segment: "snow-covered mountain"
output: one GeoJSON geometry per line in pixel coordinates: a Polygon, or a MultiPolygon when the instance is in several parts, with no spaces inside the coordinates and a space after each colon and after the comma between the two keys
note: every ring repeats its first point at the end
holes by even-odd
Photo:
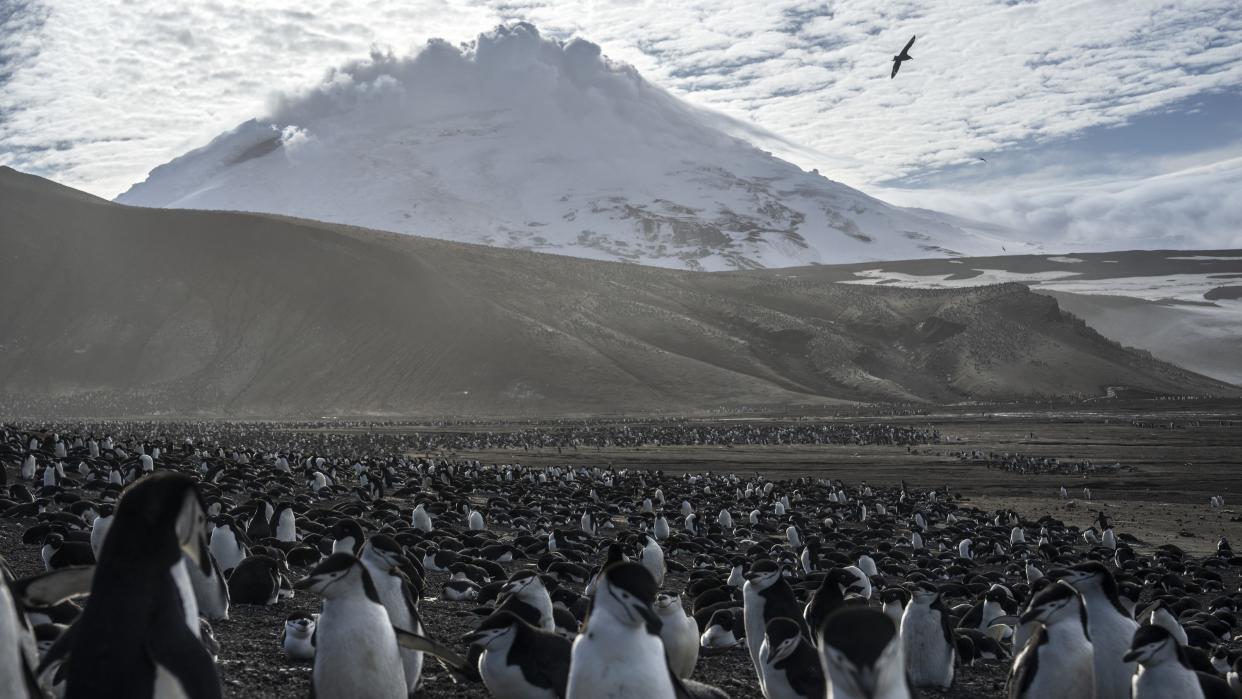
{"type": "Polygon", "coordinates": [[[331,72],[320,86],[304,94],[279,99],[266,118],[249,121],[155,170],[116,200],[127,205],[269,212],[454,240],[664,266],[716,270],[997,252],[1003,240],[993,231],[967,229],[961,222],[926,211],[897,208],[813,172],[807,172],[726,132],[726,119],[690,105],[645,81],[631,66],[610,62],[591,42],[547,40],[530,24],[518,24],[488,32],[466,47],[435,40],[411,58],[380,54],[331,72]]]}

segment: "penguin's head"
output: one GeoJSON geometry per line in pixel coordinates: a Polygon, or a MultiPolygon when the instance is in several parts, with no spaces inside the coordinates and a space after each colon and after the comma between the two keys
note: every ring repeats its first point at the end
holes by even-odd
{"type": "Polygon", "coordinates": [[[346,595],[352,586],[351,582],[361,578],[367,585],[371,584],[370,579],[359,560],[347,553],[334,553],[325,559],[303,579],[294,584],[295,590],[305,590],[329,599],[346,595]]]}
{"type": "Polygon", "coordinates": [[[759,590],[764,590],[777,582],[783,574],[783,566],[770,559],[760,559],[752,564],[750,570],[746,575],[747,581],[759,590]]]}
{"type": "Polygon", "coordinates": [[[528,570],[514,572],[501,589],[501,593],[519,596],[524,592],[528,590],[535,591],[539,588],[544,587],[542,581],[534,571],[528,570]]]}
{"type": "Polygon", "coordinates": [[[910,598],[910,593],[905,588],[898,586],[894,586],[885,589],[880,592],[880,600],[885,605],[894,604],[898,604],[904,607],[910,598]]]}
{"type": "Polygon", "coordinates": [[[911,588],[911,602],[919,604],[930,605],[940,598],[942,592],[933,584],[927,581],[923,581],[918,583],[911,588]]]}
{"type": "Polygon", "coordinates": [[[661,593],[657,595],[654,605],[657,612],[662,615],[667,613],[671,613],[682,609],[680,594],[673,594],[661,593]]]}
{"type": "Polygon", "coordinates": [[[476,645],[489,650],[500,648],[511,644],[516,636],[518,624],[526,623],[509,611],[502,610],[489,615],[476,630],[463,636],[462,640],[467,644],[476,645]]]}
{"type": "Polygon", "coordinates": [[[993,584],[984,594],[984,599],[996,603],[1004,603],[1013,599],[1009,592],[1004,586],[997,584],[993,584]]]}
{"type": "Polygon", "coordinates": [[[612,565],[604,570],[592,604],[592,617],[598,610],[604,610],[622,623],[632,626],[640,626],[645,624],[649,633],[656,635],[663,624],[652,608],[656,596],[657,586],[653,577],[647,569],[638,563],[627,562],[612,565]]]}
{"type": "Polygon", "coordinates": [[[308,637],[313,633],[316,625],[314,618],[309,613],[303,612],[296,612],[287,616],[286,621],[286,633],[299,637],[308,637]]]}
{"type": "Polygon", "coordinates": [[[131,554],[155,559],[162,564],[173,565],[184,554],[207,575],[211,575],[211,560],[208,553],[207,520],[201,493],[192,478],[175,472],[163,471],[143,477],[125,490],[117,503],[113,523],[100,555],[101,560],[109,558],[111,553],[122,548],[129,548],[131,554]]]}
{"type": "Polygon", "coordinates": [[[363,557],[371,557],[390,565],[395,565],[399,557],[403,556],[404,552],[400,544],[390,536],[385,534],[377,534],[367,539],[363,549],[363,557]]]}
{"type": "Polygon", "coordinates": [[[798,623],[791,619],[784,617],[779,617],[769,621],[766,627],[766,640],[769,647],[769,663],[773,664],[785,659],[793,653],[801,642],[802,636],[801,628],[798,623]]]}
{"type": "Polygon", "coordinates": [[[895,691],[886,684],[905,681],[905,665],[897,635],[897,628],[892,619],[882,612],[865,606],[847,606],[830,614],[818,632],[821,664],[831,685],[840,687],[850,695],[870,699],[885,691],[895,691]]]}
{"type": "Polygon", "coordinates": [[[1066,615],[1075,613],[1085,616],[1085,609],[1082,605],[1080,596],[1077,590],[1063,581],[1059,581],[1044,588],[1032,598],[1026,610],[1020,617],[1020,623],[1028,623],[1036,621],[1047,624],[1066,615]]]}
{"type": "Polygon", "coordinates": [[[1101,581],[1106,578],[1112,580],[1113,576],[1106,566],[1097,561],[1089,561],[1073,566],[1064,572],[1061,579],[1076,587],[1096,581],[1101,581]]]}
{"type": "Polygon", "coordinates": [[[1136,630],[1129,650],[1123,657],[1124,663],[1136,662],[1143,665],[1151,665],[1175,658],[1184,662],[1185,652],[1169,631],[1162,626],[1151,624],[1142,626],[1136,630]]]}
{"type": "Polygon", "coordinates": [[[334,540],[333,551],[351,554],[355,556],[360,553],[366,538],[358,522],[349,518],[338,520],[332,527],[331,533],[334,540]]]}

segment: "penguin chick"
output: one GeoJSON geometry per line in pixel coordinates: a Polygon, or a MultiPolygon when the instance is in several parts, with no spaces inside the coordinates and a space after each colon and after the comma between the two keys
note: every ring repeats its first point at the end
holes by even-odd
{"type": "Polygon", "coordinates": [[[305,612],[295,612],[287,617],[279,638],[281,646],[287,657],[293,660],[313,660],[315,652],[315,632],[316,622],[313,616],[305,612]]]}

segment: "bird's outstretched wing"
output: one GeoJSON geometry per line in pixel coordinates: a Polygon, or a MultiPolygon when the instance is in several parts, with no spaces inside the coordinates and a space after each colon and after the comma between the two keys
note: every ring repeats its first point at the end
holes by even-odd
{"type": "Polygon", "coordinates": [[[893,62],[893,66],[891,74],[890,79],[894,78],[898,71],[901,65],[901,61],[895,60],[893,62]]]}
{"type": "Polygon", "coordinates": [[[902,53],[908,52],[913,45],[916,39],[916,35],[914,35],[905,46],[902,51],[902,53]]]}

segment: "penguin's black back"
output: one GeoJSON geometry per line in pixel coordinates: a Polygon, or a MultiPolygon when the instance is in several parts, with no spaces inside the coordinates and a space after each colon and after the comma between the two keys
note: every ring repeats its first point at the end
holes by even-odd
{"type": "Polygon", "coordinates": [[[221,687],[214,663],[203,646],[187,625],[180,595],[169,569],[182,558],[175,531],[176,511],[168,519],[166,508],[179,507],[192,483],[186,477],[166,472],[144,477],[121,498],[97,565],[88,603],[70,631],[73,635],[66,662],[66,699],[107,697],[142,699],[153,696],[156,661],[176,675],[193,699],[214,699],[221,696],[221,687]]]}

